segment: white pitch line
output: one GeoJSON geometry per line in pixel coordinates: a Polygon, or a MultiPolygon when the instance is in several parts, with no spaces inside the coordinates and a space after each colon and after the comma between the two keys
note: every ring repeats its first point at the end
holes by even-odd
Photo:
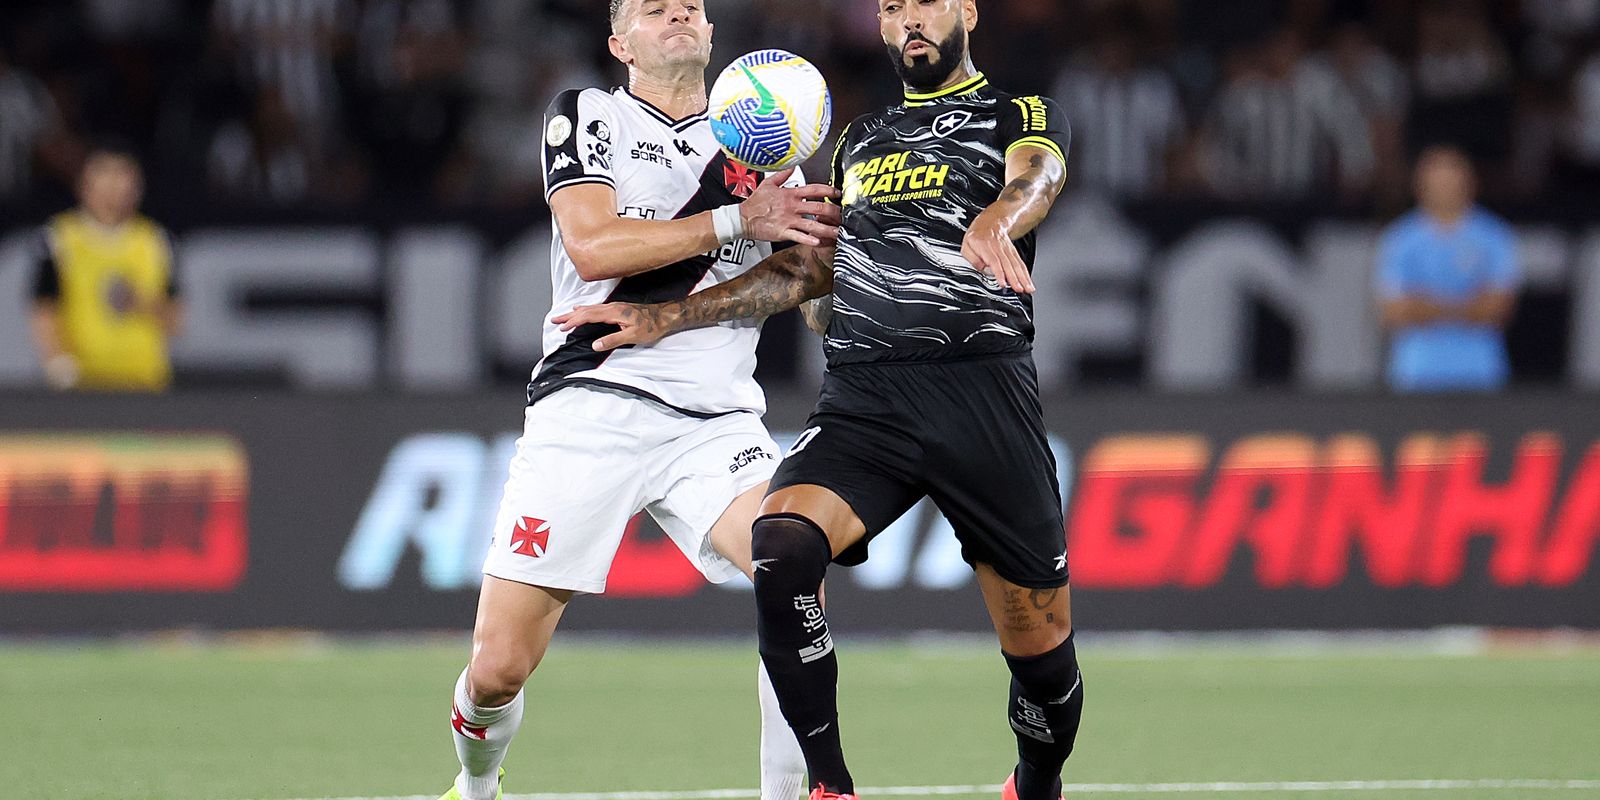
{"type": "MultiPolygon", "coordinates": [[[[1417,780],[1226,782],[1069,784],[1067,794],[1185,794],[1425,791],[1512,790],[1541,791],[1600,791],[1600,780],[1510,779],[1425,779],[1417,780]]],[[[539,793],[506,795],[504,800],[749,800],[761,796],[756,789],[713,789],[682,791],[639,791],[576,793],[539,793]]],[[[977,796],[999,794],[1000,785],[945,785],[935,786],[864,787],[857,792],[869,800],[876,797],[977,796]]],[[[307,798],[300,800],[437,800],[433,794],[383,797],[307,798]]]]}

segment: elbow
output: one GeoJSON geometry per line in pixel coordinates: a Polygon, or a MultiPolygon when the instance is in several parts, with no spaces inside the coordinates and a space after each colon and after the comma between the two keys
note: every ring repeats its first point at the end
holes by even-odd
{"type": "Polygon", "coordinates": [[[608,270],[608,266],[605,259],[591,247],[577,245],[571,243],[567,244],[567,254],[573,265],[580,279],[586,282],[598,282],[614,277],[608,270]]]}

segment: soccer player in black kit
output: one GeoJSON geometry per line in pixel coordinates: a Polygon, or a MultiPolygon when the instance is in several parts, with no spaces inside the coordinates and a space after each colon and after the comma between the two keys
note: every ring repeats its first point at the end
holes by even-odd
{"type": "Polygon", "coordinates": [[[837,660],[819,594],[829,561],[852,566],[865,560],[869,541],[924,496],[931,496],[950,521],[975,572],[1012,676],[1008,712],[1020,758],[1002,793],[1005,800],[1055,800],[1061,794],[1061,771],[1075,740],[1082,709],[1081,679],[1074,649],[1062,510],[1031,357],[1034,235],[1064,186],[1070,133],[1060,108],[1047,98],[1010,96],[990,85],[971,63],[968,37],[978,24],[977,0],[879,0],[882,35],[907,91],[905,104],[860,117],[843,130],[832,163],[832,184],[842,191],[843,223],[836,247],[794,247],[774,255],[743,276],[670,304],[582,307],[559,321],[570,328],[594,322],[618,327],[594,347],[646,346],[675,331],[769,315],[832,295],[825,336],[828,370],[816,410],[771,483],[753,538],[760,649],[785,717],[800,739],[816,800],[854,796],[840,743],[837,709],[837,660]]]}

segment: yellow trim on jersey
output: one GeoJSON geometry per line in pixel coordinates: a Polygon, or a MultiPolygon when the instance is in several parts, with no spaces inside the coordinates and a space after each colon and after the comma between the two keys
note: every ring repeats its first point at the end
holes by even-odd
{"type": "Polygon", "coordinates": [[[1017,149],[1026,146],[1040,147],[1050,152],[1060,159],[1063,165],[1067,164],[1067,158],[1059,145],[1051,139],[1039,136],[1030,136],[1017,140],[1008,147],[1005,154],[1007,158],[1017,149]]]}
{"type": "Polygon", "coordinates": [[[906,106],[928,105],[932,101],[948,97],[971,93],[988,86],[988,81],[985,75],[980,72],[967,81],[952,87],[932,93],[914,93],[909,91],[905,93],[906,106]]]}

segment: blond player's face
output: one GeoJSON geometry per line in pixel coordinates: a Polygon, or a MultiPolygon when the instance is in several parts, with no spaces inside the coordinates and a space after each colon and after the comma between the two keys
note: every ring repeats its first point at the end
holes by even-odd
{"type": "Polygon", "coordinates": [[[108,220],[123,220],[135,212],[142,197],[143,186],[140,171],[136,165],[124,158],[112,156],[97,156],[85,166],[80,189],[82,203],[98,217],[108,220]]]}
{"type": "Polygon", "coordinates": [[[690,66],[697,66],[702,69],[709,65],[713,28],[706,16],[702,0],[636,0],[636,7],[624,18],[623,27],[616,35],[623,43],[623,62],[646,72],[690,66]]]}

